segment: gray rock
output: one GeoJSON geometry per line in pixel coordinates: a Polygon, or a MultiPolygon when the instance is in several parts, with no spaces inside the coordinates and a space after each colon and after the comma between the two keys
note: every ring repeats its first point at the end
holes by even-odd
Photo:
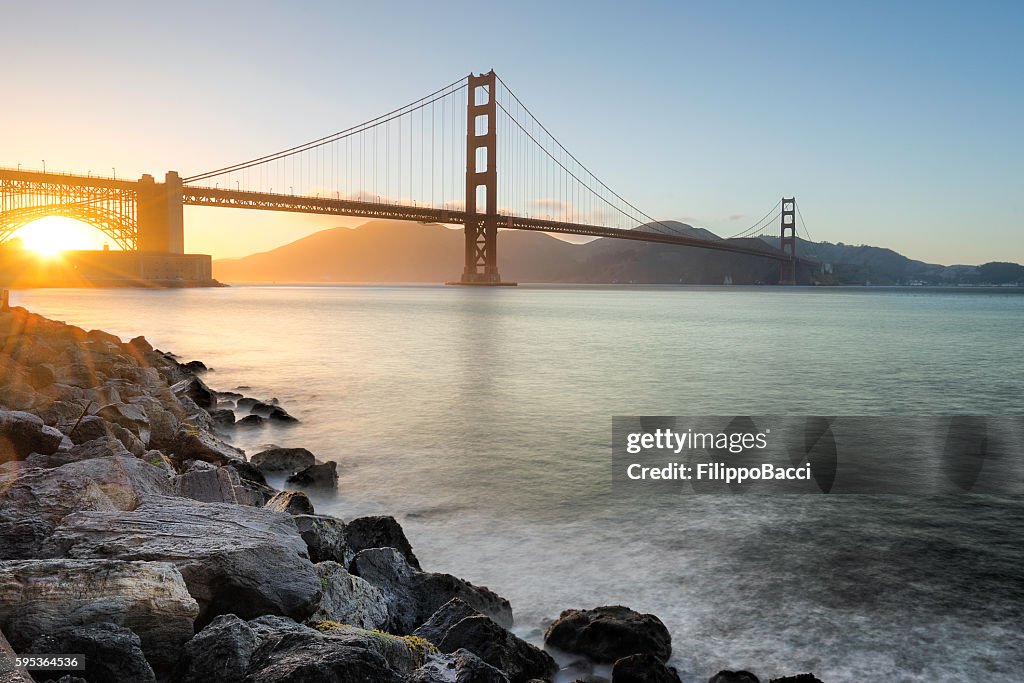
{"type": "Polygon", "coordinates": [[[355,555],[346,544],[346,526],[344,522],[329,516],[300,514],[294,516],[294,521],[301,536],[306,543],[311,561],[318,563],[326,561],[333,561],[348,567],[355,555]]]}
{"type": "Polygon", "coordinates": [[[310,622],[331,621],[357,626],[364,629],[380,629],[386,625],[388,618],[388,609],[383,595],[378,589],[359,577],[352,576],[345,568],[336,562],[327,561],[316,564],[316,571],[322,586],[322,594],[316,610],[309,620],[310,622]]]}
{"type": "Polygon", "coordinates": [[[223,427],[229,427],[235,425],[235,416],[234,411],[229,408],[218,408],[210,411],[210,417],[216,425],[223,427]]]}
{"type": "Polygon", "coordinates": [[[245,460],[244,452],[202,429],[184,427],[177,435],[172,445],[163,450],[179,468],[187,460],[200,460],[219,465],[225,465],[232,462],[245,460]]]}
{"type": "Polygon", "coordinates": [[[372,548],[358,552],[349,571],[377,587],[384,595],[388,605],[389,614],[388,631],[406,635],[422,624],[439,608],[453,598],[458,597],[474,608],[493,619],[504,628],[512,625],[512,612],[508,601],[484,587],[480,587],[448,574],[421,572],[411,567],[401,553],[393,548],[372,548]]]}
{"type": "Polygon", "coordinates": [[[316,458],[310,451],[304,448],[286,448],[274,447],[262,451],[252,456],[250,462],[263,473],[278,473],[282,472],[293,473],[301,471],[316,464],[316,458]]]}
{"type": "Polygon", "coordinates": [[[422,570],[421,566],[400,524],[391,516],[366,516],[351,520],[345,526],[345,540],[348,550],[344,564],[348,565],[359,551],[366,549],[387,547],[396,549],[405,559],[410,566],[417,570],[422,570]]]}
{"type": "Polygon", "coordinates": [[[0,488],[0,559],[26,559],[39,556],[44,542],[67,515],[81,511],[110,511],[133,510],[144,500],[170,494],[170,486],[164,472],[138,459],[130,457],[105,457],[71,463],[49,470],[30,470],[18,473],[0,488]]]}
{"type": "Polygon", "coordinates": [[[252,411],[253,407],[260,403],[258,400],[250,397],[239,397],[237,400],[236,405],[239,410],[245,410],[252,411]]]}
{"type": "Polygon", "coordinates": [[[69,431],[68,435],[75,444],[80,444],[109,436],[111,436],[110,430],[105,420],[98,416],[94,415],[86,415],[69,426],[69,431]]]}
{"type": "Polygon", "coordinates": [[[295,485],[320,489],[336,489],[338,481],[337,464],[332,461],[328,461],[310,466],[288,477],[286,481],[295,485]]]}
{"type": "Polygon", "coordinates": [[[33,680],[24,668],[15,668],[16,654],[13,649],[7,641],[2,632],[0,632],[0,683],[34,683],[33,680]]]}
{"type": "MultiPolygon", "coordinates": [[[[159,666],[174,662],[179,646],[192,637],[194,620],[198,612],[196,601],[190,596],[180,573],[172,564],[164,562],[125,562],[113,560],[52,560],[0,561],[0,628],[12,637],[12,645],[21,650],[42,636],[67,628],[107,622],[126,627],[136,632],[149,659],[159,666]]],[[[80,653],[73,649],[50,652],[80,653]]]]}
{"type": "Polygon", "coordinates": [[[129,681],[136,683],[155,683],[156,678],[142,651],[140,638],[128,628],[111,623],[98,623],[93,625],[65,627],[39,637],[31,645],[26,654],[52,655],[56,653],[83,654],[86,668],[84,673],[91,683],[122,683],[129,681]]]}
{"type": "Polygon", "coordinates": [[[144,442],[148,442],[150,427],[148,417],[143,407],[137,404],[127,403],[118,403],[104,406],[99,410],[95,414],[110,423],[118,425],[130,431],[144,442]]]}
{"type": "Polygon", "coordinates": [[[313,505],[305,494],[300,491],[287,490],[278,493],[266,503],[265,507],[269,510],[286,513],[293,515],[314,515],[314,510],[313,505]]]}
{"type": "MultiPolygon", "coordinates": [[[[612,669],[612,683],[680,683],[680,679],[675,668],[668,667],[656,656],[649,654],[635,654],[616,660],[612,669]]],[[[751,679],[735,679],[734,683],[759,683],[755,677],[751,679]]],[[[718,683],[726,683],[725,680],[718,683]]]]}
{"type": "Polygon", "coordinates": [[[297,423],[299,420],[290,414],[284,409],[278,406],[273,406],[266,417],[270,421],[286,423],[297,423]]]}
{"type": "Polygon", "coordinates": [[[126,428],[114,423],[107,423],[110,434],[120,441],[129,452],[138,457],[141,457],[147,449],[146,443],[134,433],[126,428]]]}
{"type": "Polygon", "coordinates": [[[256,634],[248,623],[231,613],[216,618],[184,645],[176,672],[172,679],[177,683],[242,683],[258,643],[256,634]]]}
{"type": "Polygon", "coordinates": [[[470,651],[464,649],[460,649],[450,654],[440,654],[431,656],[426,663],[407,677],[405,683],[510,683],[508,676],[503,672],[484,662],[470,651]]]}
{"type": "Polygon", "coordinates": [[[545,644],[567,652],[586,656],[595,661],[609,663],[633,654],[651,654],[663,662],[667,662],[671,654],[671,637],[665,625],[653,614],[641,614],[624,606],[603,606],[588,610],[565,610],[548,628],[545,635],[545,644]]]}
{"type": "Polygon", "coordinates": [[[254,656],[245,683],[403,683],[403,676],[392,669],[385,658],[373,651],[356,646],[339,644],[325,647],[323,643],[293,637],[283,638],[260,648],[254,656]]]}
{"type": "Polygon", "coordinates": [[[112,436],[105,435],[94,439],[74,445],[67,453],[74,461],[86,460],[95,458],[112,456],[125,457],[132,457],[132,453],[127,450],[122,442],[112,436]]]}
{"type": "Polygon", "coordinates": [[[200,625],[221,614],[233,613],[245,618],[266,614],[279,614],[302,620],[313,613],[322,588],[303,542],[290,516],[263,509],[229,504],[202,503],[173,498],[148,500],[132,511],[76,513],[66,516],[45,547],[51,555],[79,558],[113,557],[126,560],[163,560],[172,562],[179,568],[189,590],[200,606],[200,625]]]}
{"type": "Polygon", "coordinates": [[[216,394],[202,380],[194,376],[190,376],[185,379],[173,385],[171,389],[179,398],[186,397],[195,402],[195,404],[201,408],[208,409],[216,407],[216,394]]]}
{"type": "MultiPolygon", "coordinates": [[[[805,673],[795,675],[782,677],[770,680],[769,683],[824,683],[812,673],[805,673]]],[[[757,683],[757,680],[755,676],[752,683],[757,683]]]]}
{"type": "Polygon", "coordinates": [[[452,653],[464,648],[488,664],[506,673],[512,683],[524,683],[534,678],[546,678],[558,671],[558,665],[550,655],[517,637],[491,619],[475,610],[457,597],[439,608],[414,634],[432,641],[442,653],[452,653]]]}
{"type": "Polygon", "coordinates": [[[36,415],[27,412],[0,410],[0,463],[15,460],[22,460],[32,453],[48,455],[57,451],[61,444],[63,436],[57,429],[44,424],[43,420],[36,415]]]}
{"type": "Polygon", "coordinates": [[[273,497],[274,491],[268,487],[242,481],[234,469],[226,466],[218,467],[202,461],[194,461],[205,465],[209,468],[193,468],[173,478],[173,490],[176,495],[203,502],[218,503],[230,503],[262,507],[273,497]]]}
{"type": "Polygon", "coordinates": [[[29,382],[37,389],[43,389],[53,384],[56,379],[56,374],[52,365],[45,363],[41,363],[33,366],[29,372],[29,382]]]}
{"type": "Polygon", "coordinates": [[[264,417],[250,414],[238,419],[235,424],[236,426],[251,427],[262,425],[265,421],[264,417]]]}

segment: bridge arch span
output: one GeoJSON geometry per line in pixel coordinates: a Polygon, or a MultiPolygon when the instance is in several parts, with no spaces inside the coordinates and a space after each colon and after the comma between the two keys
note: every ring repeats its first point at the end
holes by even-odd
{"type": "Polygon", "coordinates": [[[25,207],[0,214],[0,244],[6,243],[18,230],[40,219],[56,216],[73,219],[97,229],[111,239],[123,250],[130,251],[137,249],[138,235],[138,226],[134,215],[128,215],[102,206],[92,205],[60,204],[51,204],[25,207]]]}

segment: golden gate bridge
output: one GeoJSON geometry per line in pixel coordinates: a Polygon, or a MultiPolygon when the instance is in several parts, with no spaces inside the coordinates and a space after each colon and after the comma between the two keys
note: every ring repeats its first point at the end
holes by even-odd
{"type": "Polygon", "coordinates": [[[779,261],[779,284],[795,284],[817,264],[796,254],[799,210],[794,197],[782,198],[759,221],[727,239],[700,237],[648,215],[604,183],[557,139],[494,71],[478,75],[472,74],[381,116],[309,142],[223,167],[183,177],[171,170],[160,183],[147,173],[138,181],[16,169],[0,169],[0,245],[26,224],[43,217],[57,215],[80,220],[106,233],[122,250],[175,256],[184,254],[184,206],[208,206],[401,220],[464,225],[465,263],[458,285],[502,285],[497,265],[498,231],[508,229],[644,241],[744,254],[779,261]],[[777,247],[761,238],[777,238],[777,247]]]}

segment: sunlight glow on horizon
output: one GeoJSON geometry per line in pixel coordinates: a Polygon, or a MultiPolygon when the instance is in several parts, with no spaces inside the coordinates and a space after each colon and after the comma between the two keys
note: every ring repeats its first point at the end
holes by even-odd
{"type": "MultiPolygon", "coordinates": [[[[65,251],[101,249],[111,241],[100,231],[85,223],[73,219],[56,216],[50,216],[35,221],[18,230],[12,235],[12,239],[20,239],[25,249],[47,257],[53,257],[65,251]]],[[[117,249],[116,245],[111,245],[111,249],[117,249]]]]}

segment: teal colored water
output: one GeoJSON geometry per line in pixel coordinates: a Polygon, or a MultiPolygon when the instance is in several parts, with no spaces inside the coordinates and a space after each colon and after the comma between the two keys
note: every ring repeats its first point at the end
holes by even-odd
{"type": "Polygon", "coordinates": [[[670,628],[683,681],[702,681],[721,668],[750,668],[766,677],[812,670],[828,682],[889,678],[912,681],[1020,681],[1024,606],[1024,503],[1020,497],[757,497],[692,496],[673,500],[618,500],[611,494],[610,435],[612,415],[790,414],[857,415],[1024,415],[1024,294],[1009,290],[523,287],[497,290],[432,287],[343,286],[339,287],[238,287],[208,290],[37,290],[14,293],[14,302],[48,316],[130,337],[144,333],[153,344],[215,368],[205,379],[217,390],[247,386],[246,395],[276,398],[303,422],[294,427],[237,430],[234,441],[252,453],[262,444],[301,445],[339,463],[341,496],[315,500],[319,511],[348,517],[371,512],[397,515],[425,566],[485,584],[513,601],[519,633],[539,642],[544,625],[564,608],[620,603],[658,614],[670,628]]]}

